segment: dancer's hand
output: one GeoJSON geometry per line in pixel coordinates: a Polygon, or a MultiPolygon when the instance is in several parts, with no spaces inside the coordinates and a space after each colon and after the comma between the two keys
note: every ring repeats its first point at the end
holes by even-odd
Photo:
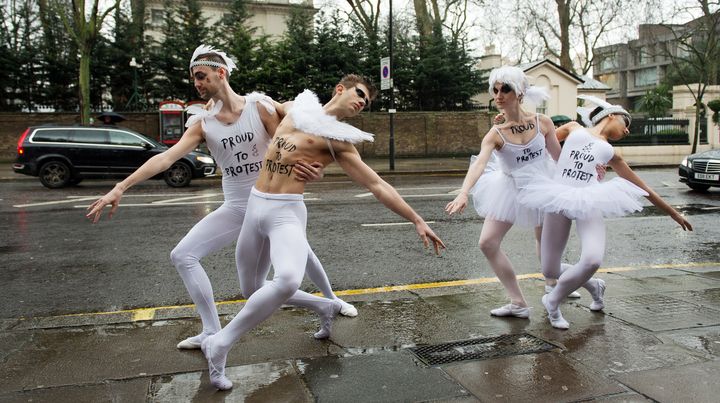
{"type": "Polygon", "coordinates": [[[103,210],[108,204],[112,206],[107,217],[111,218],[119,206],[120,199],[122,198],[123,192],[117,185],[115,188],[91,204],[86,210],[89,211],[86,215],[87,218],[92,220],[93,223],[97,223],[99,220],[103,210]]]}
{"type": "Polygon", "coordinates": [[[686,220],[684,216],[682,216],[679,212],[675,211],[672,215],[671,213],[671,218],[679,224],[683,229],[684,230],[689,231],[693,231],[692,225],[686,220]]]}
{"type": "Polygon", "coordinates": [[[322,163],[316,161],[311,164],[307,164],[306,162],[302,161],[298,161],[294,166],[293,171],[295,174],[295,179],[305,182],[317,181],[324,177],[324,171],[322,163]]]}
{"type": "Polygon", "coordinates": [[[416,230],[418,234],[422,240],[425,248],[429,247],[431,241],[432,242],[436,255],[440,255],[440,249],[447,249],[443,242],[425,222],[422,221],[416,224],[416,230]]]}
{"type": "Polygon", "coordinates": [[[451,216],[456,213],[462,213],[467,205],[468,199],[468,194],[462,192],[457,195],[455,199],[447,204],[444,210],[451,216]]]}
{"type": "Polygon", "coordinates": [[[493,124],[498,125],[499,125],[505,122],[505,115],[502,113],[500,113],[496,115],[493,120],[493,124]]]}
{"type": "Polygon", "coordinates": [[[598,176],[598,181],[602,181],[604,178],[606,174],[607,170],[606,166],[603,164],[597,164],[596,167],[596,171],[598,176]]]}

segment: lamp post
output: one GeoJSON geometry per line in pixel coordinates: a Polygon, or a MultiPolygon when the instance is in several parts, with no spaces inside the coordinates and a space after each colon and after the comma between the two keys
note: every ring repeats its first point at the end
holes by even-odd
{"type": "Polygon", "coordinates": [[[126,110],[131,110],[130,108],[133,103],[137,104],[138,103],[142,103],[140,100],[140,95],[138,91],[137,78],[137,70],[143,66],[137,63],[135,57],[132,57],[130,63],[129,61],[129,65],[133,70],[133,92],[127,103],[125,107],[126,110]]]}

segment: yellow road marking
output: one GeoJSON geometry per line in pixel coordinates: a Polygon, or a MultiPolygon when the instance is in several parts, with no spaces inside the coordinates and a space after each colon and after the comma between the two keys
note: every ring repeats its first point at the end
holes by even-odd
{"type": "MultiPolygon", "coordinates": [[[[437,288],[463,286],[493,283],[500,282],[496,277],[481,278],[425,283],[400,285],[336,291],[335,294],[339,296],[375,294],[402,291],[437,288]]],[[[104,312],[76,313],[35,319],[83,317],[114,315],[130,315],[130,321],[140,321],[153,320],[157,315],[158,311],[169,311],[179,309],[192,309],[194,304],[169,306],[150,307],[104,312]]],[[[599,273],[624,272],[643,270],[688,268],[710,266],[720,266],[720,262],[703,262],[699,263],[661,264],[637,266],[624,266],[599,269],[599,273]]],[[[535,279],[543,279],[541,272],[517,275],[518,280],[535,279]]],[[[245,303],[246,299],[215,302],[217,306],[245,303]]],[[[321,297],[320,291],[313,294],[321,297]]],[[[28,318],[19,318],[23,321],[28,318]]]]}

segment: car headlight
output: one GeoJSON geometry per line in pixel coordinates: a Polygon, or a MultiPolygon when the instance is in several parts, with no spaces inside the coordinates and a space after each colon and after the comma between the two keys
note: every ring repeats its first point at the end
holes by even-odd
{"type": "Polygon", "coordinates": [[[688,160],[687,157],[682,160],[681,165],[685,166],[689,168],[692,168],[692,161],[688,160]]]}
{"type": "Polygon", "coordinates": [[[215,162],[213,158],[211,157],[201,156],[197,156],[196,159],[201,162],[207,164],[214,164],[215,162]]]}

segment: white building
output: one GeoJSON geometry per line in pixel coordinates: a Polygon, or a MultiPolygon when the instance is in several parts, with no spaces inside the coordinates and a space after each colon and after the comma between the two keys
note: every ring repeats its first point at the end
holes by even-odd
{"type": "MultiPolygon", "coordinates": [[[[257,28],[255,35],[260,36],[268,35],[272,39],[278,39],[286,32],[287,26],[286,21],[293,7],[300,7],[315,12],[312,0],[247,0],[246,8],[250,16],[248,26],[257,28]]],[[[162,40],[161,28],[164,21],[166,0],[146,0],[146,34],[158,42],[162,40]]],[[[224,15],[228,15],[232,0],[199,0],[203,16],[208,18],[208,24],[214,24],[221,20],[224,15]]],[[[172,3],[180,3],[176,0],[168,0],[172,3]]]]}

